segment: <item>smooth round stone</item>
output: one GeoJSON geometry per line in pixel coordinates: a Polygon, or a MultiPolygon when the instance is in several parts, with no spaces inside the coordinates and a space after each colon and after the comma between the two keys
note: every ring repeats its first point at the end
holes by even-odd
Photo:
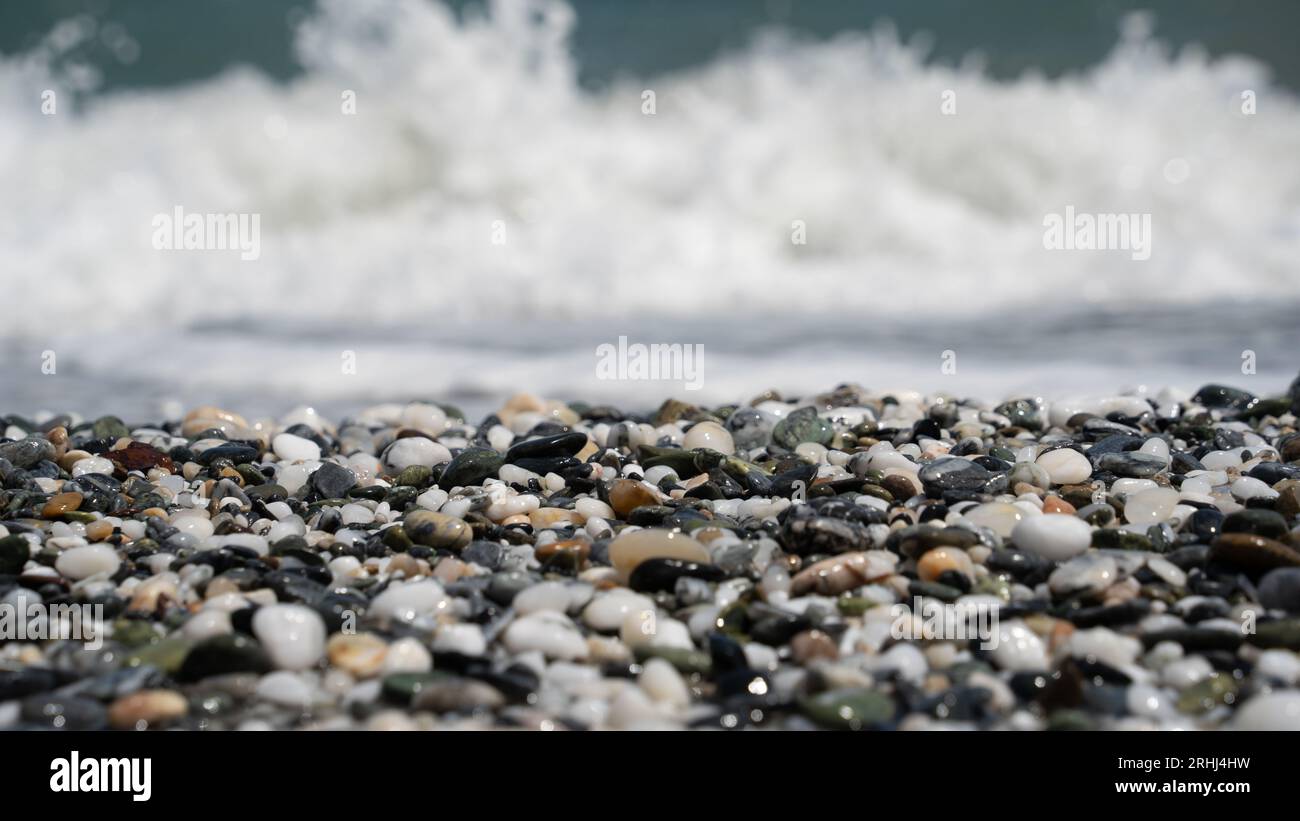
{"type": "Polygon", "coordinates": [[[375,677],[383,670],[388,647],[382,638],[370,633],[349,634],[337,633],[329,638],[327,645],[327,653],[330,664],[343,670],[360,679],[375,677]]]}
{"type": "Polygon", "coordinates": [[[1293,612],[1300,612],[1300,567],[1281,567],[1270,571],[1261,579],[1258,585],[1259,599],[1261,604],[1270,609],[1277,609],[1293,612]]]}
{"type": "Polygon", "coordinates": [[[1176,588],[1183,588],[1187,582],[1187,574],[1183,570],[1164,558],[1156,556],[1147,560],[1147,567],[1168,584],[1176,588]]]}
{"type": "Polygon", "coordinates": [[[429,672],[433,666],[433,660],[431,654],[416,638],[406,637],[393,642],[388,648],[383,664],[383,673],[387,674],[403,672],[429,672]]]}
{"type": "Polygon", "coordinates": [[[201,513],[191,513],[183,515],[175,515],[171,520],[171,525],[184,533],[201,540],[212,536],[214,532],[214,526],[209,518],[201,513]]]}
{"type": "Polygon", "coordinates": [[[321,459],[320,447],[312,440],[288,433],[282,433],[273,437],[271,444],[273,452],[280,460],[292,462],[315,460],[321,459]]]}
{"type": "Polygon", "coordinates": [[[114,464],[108,459],[100,457],[89,457],[78,460],[73,466],[71,472],[72,477],[76,478],[89,474],[97,474],[112,475],[115,468],[114,464]]]}
{"type": "Polygon", "coordinates": [[[834,436],[834,428],[829,422],[820,417],[816,409],[811,407],[804,407],[792,412],[784,417],[775,425],[772,435],[773,441],[784,449],[792,451],[801,442],[813,442],[829,446],[834,436]]]}
{"type": "Polygon", "coordinates": [[[1200,682],[1210,676],[1213,672],[1213,668],[1207,660],[1200,656],[1188,656],[1167,663],[1160,669],[1161,681],[1167,686],[1180,690],[1200,682]]]}
{"type": "Polygon", "coordinates": [[[384,616],[401,621],[411,622],[422,616],[432,615],[447,607],[448,601],[444,589],[436,582],[429,579],[397,585],[391,585],[372,601],[369,613],[379,616],[384,616]]]}
{"type": "Polygon", "coordinates": [[[1300,681],[1300,656],[1293,652],[1284,650],[1267,650],[1262,652],[1256,662],[1252,675],[1276,680],[1289,685],[1294,685],[1300,681]]]}
{"type": "Polygon", "coordinates": [[[24,537],[14,534],[0,538],[0,574],[13,575],[19,575],[30,557],[31,545],[24,537]]]}
{"type": "Polygon", "coordinates": [[[654,602],[648,597],[631,592],[625,589],[617,589],[596,596],[582,611],[582,621],[592,629],[602,632],[613,632],[620,629],[628,613],[636,611],[654,611],[655,607],[654,602]]]}
{"type": "Polygon", "coordinates": [[[1084,553],[1060,565],[1049,577],[1049,587],[1054,593],[1065,595],[1085,591],[1096,593],[1105,589],[1117,580],[1119,571],[1115,560],[1105,555],[1084,553]]]}
{"type": "Polygon", "coordinates": [[[151,689],[138,691],[117,699],[108,708],[108,723],[116,730],[142,730],[161,726],[184,717],[188,711],[188,703],[185,697],[178,692],[162,689],[151,689]]]}
{"type": "Polygon", "coordinates": [[[919,578],[925,581],[937,581],[942,574],[948,571],[954,571],[963,575],[970,579],[974,579],[974,565],[965,551],[955,547],[938,547],[928,551],[917,561],[917,571],[919,578]]]}
{"type": "Polygon", "coordinates": [[[805,567],[790,580],[790,592],[797,597],[812,593],[823,595],[838,595],[858,587],[882,580],[895,573],[898,556],[889,551],[881,550],[838,554],[805,567]]]}
{"type": "Polygon", "coordinates": [[[304,606],[295,604],[278,604],[259,608],[252,618],[253,631],[276,667],[286,670],[304,670],[314,666],[325,654],[326,632],[322,618],[316,611],[304,606]]]}
{"type": "Polygon", "coordinates": [[[1038,488],[1047,488],[1051,486],[1051,480],[1047,471],[1037,464],[1029,462],[1016,462],[1008,473],[1008,480],[1012,486],[1021,483],[1025,483],[1038,488]]]}
{"type": "Polygon", "coordinates": [[[563,614],[551,611],[539,611],[513,621],[503,634],[503,643],[510,652],[517,654],[532,651],[540,651],[548,658],[572,661],[585,659],[588,652],[587,642],[570,619],[563,614]]]}
{"type": "Polygon", "coordinates": [[[183,626],[182,631],[186,638],[197,641],[215,636],[229,634],[233,629],[229,614],[223,610],[215,609],[205,609],[190,617],[183,626]]]}
{"type": "Polygon", "coordinates": [[[688,450],[700,448],[707,448],[728,455],[733,455],[735,451],[735,445],[731,433],[717,423],[709,421],[705,421],[693,425],[687,432],[684,439],[683,447],[688,450]]]}
{"type": "Polygon", "coordinates": [[[1205,469],[1212,471],[1221,471],[1231,467],[1240,467],[1242,463],[1241,454],[1231,451],[1213,451],[1204,455],[1200,460],[1205,469]]]}
{"type": "Polygon", "coordinates": [[[559,582],[542,582],[524,589],[516,595],[511,604],[519,615],[527,615],[535,612],[548,611],[564,613],[573,601],[567,586],[559,582]]]}
{"type": "Polygon", "coordinates": [[[637,507],[659,505],[662,498],[660,493],[643,482],[629,479],[616,479],[611,483],[608,493],[609,502],[614,512],[619,516],[625,518],[637,507]]]}
{"type": "Polygon", "coordinates": [[[313,688],[301,675],[288,671],[278,671],[267,674],[259,682],[256,689],[256,695],[259,699],[283,706],[304,709],[310,705],[313,699],[313,688]]]}
{"type": "Polygon", "coordinates": [[[627,579],[632,570],[641,562],[651,558],[671,558],[704,564],[711,563],[711,555],[704,545],[684,533],[660,529],[647,529],[620,534],[609,546],[609,557],[611,563],[623,579],[627,579]]]}
{"type": "Polygon", "coordinates": [[[962,512],[961,517],[973,525],[991,530],[1003,539],[1009,538],[1015,527],[1024,519],[1031,514],[1013,504],[1001,502],[992,502],[978,505],[962,512]]]}
{"type": "Polygon", "coordinates": [[[357,504],[345,504],[339,510],[343,525],[362,524],[369,524],[375,521],[375,512],[363,505],[357,504]]]}
{"type": "Polygon", "coordinates": [[[1066,645],[1073,656],[1084,658],[1095,658],[1115,667],[1122,667],[1133,663],[1142,649],[1141,642],[1136,638],[1122,635],[1103,627],[1074,631],[1066,645]]]}
{"type": "Polygon", "coordinates": [[[1258,695],[1250,699],[1239,707],[1233,721],[1235,729],[1250,731],[1300,731],[1300,691],[1279,691],[1258,695]]]}
{"type": "Polygon", "coordinates": [[[420,509],[407,514],[402,524],[407,534],[415,543],[435,548],[460,549],[469,544],[473,537],[471,528],[465,521],[457,517],[437,512],[420,509]]]}
{"type": "Polygon", "coordinates": [[[1019,523],[1012,532],[1011,541],[1018,547],[1053,561],[1065,561],[1087,550],[1091,542],[1091,528],[1087,523],[1073,516],[1061,514],[1050,514],[1027,518],[1019,523]]]}
{"type": "Polygon", "coordinates": [[[1230,492],[1237,499],[1243,501],[1256,498],[1274,499],[1280,495],[1269,485],[1259,479],[1251,477],[1240,477],[1230,485],[1230,492]]]}
{"type": "Polygon", "coordinates": [[[1048,669],[1048,660],[1045,646],[1040,638],[1023,622],[1016,620],[1000,622],[997,627],[997,645],[989,651],[993,662],[1001,669],[1011,671],[1043,671],[1048,669]]]}
{"type": "Polygon", "coordinates": [[[1156,524],[1168,520],[1172,515],[1181,498],[1179,492],[1171,488],[1157,488],[1145,490],[1128,497],[1124,504],[1124,516],[1128,522],[1136,524],[1156,524]]]}
{"type": "Polygon", "coordinates": [[[341,498],[356,484],[357,476],[353,470],[331,462],[324,462],[314,471],[310,474],[309,481],[313,489],[317,491],[321,498],[341,498]]]}
{"type": "Polygon", "coordinates": [[[76,581],[99,575],[107,577],[116,573],[121,563],[117,553],[112,547],[96,544],[70,548],[59,555],[55,563],[55,568],[63,577],[76,581]]]}
{"type": "Polygon", "coordinates": [[[993,474],[981,465],[964,458],[947,456],[938,458],[922,466],[918,472],[918,478],[926,488],[939,491],[950,490],[962,490],[975,491],[983,489],[993,474]]]}
{"type": "Polygon", "coordinates": [[[415,466],[431,467],[451,460],[451,453],[445,446],[426,438],[417,435],[396,440],[385,450],[383,460],[393,474],[408,467],[415,466]]]}
{"type": "Polygon", "coordinates": [[[651,657],[645,662],[637,683],[653,701],[678,709],[684,709],[690,705],[690,692],[684,680],[671,663],[661,657],[651,657]]]}
{"type": "Polygon", "coordinates": [[[1057,485],[1076,484],[1084,482],[1091,476],[1092,466],[1088,458],[1081,453],[1069,448],[1060,448],[1043,454],[1036,459],[1036,464],[1047,472],[1053,484],[1057,485]]]}
{"type": "Polygon", "coordinates": [[[831,729],[858,730],[891,721],[895,713],[895,704],[889,696],[876,690],[855,687],[830,690],[808,697],[800,698],[799,705],[802,713],[817,724],[831,729]]]}
{"type": "Polygon", "coordinates": [[[1112,494],[1128,497],[1147,490],[1159,488],[1158,484],[1149,479],[1122,478],[1116,480],[1112,485],[1110,490],[1112,494]]]}
{"type": "Polygon", "coordinates": [[[446,624],[439,628],[433,643],[433,649],[438,652],[454,652],[469,656],[479,656],[485,653],[487,649],[486,639],[481,628],[473,624],[446,624]]]}

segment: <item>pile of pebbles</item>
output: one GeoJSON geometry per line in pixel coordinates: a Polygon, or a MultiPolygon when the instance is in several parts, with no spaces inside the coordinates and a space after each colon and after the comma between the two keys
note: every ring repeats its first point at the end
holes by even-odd
{"type": "Polygon", "coordinates": [[[520,394],[475,426],[452,406],[421,402],[374,406],[335,425],[308,407],[262,421],[209,405],[162,424],[131,427],[111,415],[90,421],[71,415],[0,418],[0,605],[64,622],[57,605],[99,605],[104,618],[95,637],[32,640],[0,635],[0,729],[699,728],[716,729],[1300,729],[1300,378],[1285,397],[1262,398],[1223,385],[1068,402],[1016,399],[995,406],[947,396],[873,392],[851,385],[795,400],[768,391],[746,404],[704,408],[671,399],[647,415],[520,394]]]}

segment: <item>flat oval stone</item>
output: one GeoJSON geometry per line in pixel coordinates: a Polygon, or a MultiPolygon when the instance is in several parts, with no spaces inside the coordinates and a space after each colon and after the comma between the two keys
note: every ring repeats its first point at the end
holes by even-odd
{"type": "Polygon", "coordinates": [[[469,544],[473,537],[470,525],[460,518],[437,512],[420,509],[407,514],[402,523],[405,531],[414,543],[434,548],[444,548],[458,550],[469,544]]]}
{"type": "Polygon", "coordinates": [[[117,553],[112,547],[96,544],[70,548],[61,553],[55,563],[55,569],[66,578],[79,581],[96,575],[112,576],[116,572],[121,562],[117,553]]]}
{"type": "Polygon", "coordinates": [[[587,434],[581,431],[570,431],[561,433],[529,439],[511,446],[505,453],[505,462],[512,464],[521,459],[538,459],[559,458],[573,456],[589,443],[587,434]]]}
{"type": "Polygon", "coordinates": [[[726,578],[725,571],[713,565],[670,558],[653,558],[641,561],[631,573],[629,579],[629,587],[633,590],[640,592],[673,591],[679,578],[690,578],[701,579],[708,582],[716,582],[726,578]]]}
{"type": "Polygon", "coordinates": [[[990,529],[1003,539],[1009,538],[1014,529],[1028,514],[1021,508],[1009,503],[1001,502],[991,502],[972,507],[962,513],[963,519],[976,526],[990,529]]]}
{"type": "Polygon", "coordinates": [[[1300,566],[1300,552],[1280,542],[1259,535],[1244,533],[1225,533],[1217,538],[1211,546],[1209,557],[1213,560],[1251,569],[1264,570],[1279,567],[1300,566]]]}
{"type": "Polygon", "coordinates": [[[710,553],[700,542],[681,532],[658,529],[644,529],[619,535],[609,546],[609,558],[615,569],[625,578],[642,562],[651,558],[669,558],[704,564],[708,564],[712,561],[710,553]]]}
{"type": "Polygon", "coordinates": [[[791,579],[791,594],[801,596],[811,592],[823,595],[838,595],[852,589],[884,579],[895,573],[898,557],[889,551],[873,550],[861,552],[845,553],[815,563],[803,569],[791,579]]]}
{"type": "Polygon", "coordinates": [[[496,475],[504,463],[504,457],[495,451],[487,448],[469,448],[456,455],[446,467],[439,480],[439,487],[449,491],[458,486],[465,487],[481,485],[484,480],[496,475]]]}
{"type": "Polygon", "coordinates": [[[977,491],[983,489],[993,475],[982,465],[960,457],[940,457],[920,467],[918,477],[927,490],[941,491],[952,490],[977,491]]]}
{"type": "Polygon", "coordinates": [[[514,620],[504,632],[503,641],[507,649],[514,653],[540,651],[548,658],[573,661],[586,658],[588,652],[587,641],[570,619],[564,614],[548,610],[541,610],[514,620]]]}
{"type": "Polygon", "coordinates": [[[1040,455],[1035,462],[1046,471],[1054,485],[1075,484],[1086,481],[1092,475],[1092,464],[1083,454],[1070,448],[1059,448],[1040,455]]]}
{"type": "Polygon", "coordinates": [[[1101,456],[1097,463],[1100,470],[1107,471],[1122,477],[1135,478],[1147,478],[1155,475],[1166,469],[1167,465],[1164,459],[1154,455],[1137,451],[1115,453],[1108,453],[1101,456]]]}
{"type": "Polygon", "coordinates": [[[895,705],[892,699],[883,693],[863,688],[832,690],[800,699],[799,706],[804,715],[821,726],[832,729],[858,730],[886,723],[894,717],[895,705]]]}
{"type": "Polygon", "coordinates": [[[707,448],[728,455],[733,455],[735,451],[735,445],[731,433],[715,422],[705,421],[693,425],[685,435],[683,447],[689,450],[700,448],[707,448]]]}
{"type": "Polygon", "coordinates": [[[1178,491],[1170,488],[1154,488],[1134,494],[1124,501],[1124,516],[1128,522],[1138,524],[1155,524],[1168,520],[1181,499],[1178,491]]]}
{"type": "Polygon", "coordinates": [[[631,512],[638,507],[659,505],[663,499],[658,493],[643,482],[630,479],[615,479],[611,484],[608,492],[609,504],[620,518],[626,519],[631,512]]]}
{"type": "Polygon", "coordinates": [[[279,459],[290,462],[316,460],[321,457],[320,447],[312,440],[289,433],[281,433],[273,437],[271,444],[272,450],[279,459]]]}
{"type": "Polygon", "coordinates": [[[108,720],[111,726],[119,730],[136,730],[156,728],[184,717],[188,711],[188,703],[184,696],[174,690],[144,690],[121,697],[112,703],[108,709],[108,720]]]}
{"type": "Polygon", "coordinates": [[[407,583],[390,585],[372,601],[369,613],[378,616],[384,616],[401,621],[411,622],[420,617],[434,614],[447,606],[448,600],[444,589],[436,582],[429,579],[407,583]]]}
{"type": "Polygon", "coordinates": [[[1018,547],[1053,561],[1063,561],[1086,551],[1091,543],[1091,526],[1077,517],[1060,514],[1045,514],[1028,518],[1017,525],[1012,534],[1012,542],[1018,547]]]}

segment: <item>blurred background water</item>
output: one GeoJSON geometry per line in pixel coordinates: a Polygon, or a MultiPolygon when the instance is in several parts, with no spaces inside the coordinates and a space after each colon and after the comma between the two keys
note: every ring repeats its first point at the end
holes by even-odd
{"type": "Polygon", "coordinates": [[[1223,380],[1263,393],[1282,389],[1300,366],[1300,162],[1300,55],[1292,41],[1300,10],[1294,2],[900,2],[688,0],[456,3],[410,0],[360,2],[54,0],[0,6],[0,286],[0,389],[6,411],[66,410],[154,418],[163,399],[224,404],[263,414],[306,401],[338,412],[383,399],[446,398],[479,413],[516,389],[646,408],[682,383],[597,380],[595,347],[618,340],[705,345],[703,402],[743,400],[769,386],[797,394],[848,381],[1000,399],[1008,394],[1078,394],[1223,380]],[[259,212],[262,257],[247,263],[230,251],[159,252],[151,246],[152,218],[180,204],[189,213],[259,212]],[[1151,213],[1154,253],[1143,263],[1123,251],[1045,251],[1042,218],[1070,205],[1082,212],[1151,213]],[[342,91],[356,92],[356,115],[341,114],[342,91]],[[1241,373],[1242,351],[1254,351],[1258,373],[1241,373]],[[41,112],[44,90],[57,92],[57,113],[41,112]],[[57,373],[42,373],[43,351],[56,352],[57,373]],[[955,92],[956,115],[940,112],[944,92],[955,92]],[[944,351],[956,352],[956,373],[941,372],[944,351]],[[644,90],[655,91],[655,114],[642,113],[644,90]],[[790,242],[796,220],[806,228],[807,244],[790,242]],[[1244,90],[1256,98],[1255,114],[1242,113],[1244,90]]]}

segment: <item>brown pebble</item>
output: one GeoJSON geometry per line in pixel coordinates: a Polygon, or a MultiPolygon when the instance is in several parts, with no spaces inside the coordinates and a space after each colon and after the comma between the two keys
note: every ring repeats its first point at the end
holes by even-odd
{"type": "Polygon", "coordinates": [[[1265,570],[1277,567],[1300,566],[1300,552],[1284,543],[1258,535],[1246,533],[1227,533],[1218,537],[1212,545],[1209,555],[1211,560],[1250,569],[1265,570]]]}
{"type": "Polygon", "coordinates": [[[960,573],[970,579],[974,574],[973,565],[968,555],[960,548],[940,547],[928,551],[918,560],[917,567],[918,576],[924,581],[931,582],[936,581],[943,573],[951,570],[960,573]]]}
{"type": "Polygon", "coordinates": [[[915,487],[913,483],[907,478],[900,475],[893,475],[884,477],[879,484],[892,495],[894,499],[901,502],[909,499],[916,494],[915,487]]]}
{"type": "Polygon", "coordinates": [[[625,519],[636,507],[659,505],[662,497],[642,482],[630,479],[616,479],[611,485],[609,492],[609,503],[619,517],[625,519]]]}
{"type": "Polygon", "coordinates": [[[590,545],[587,541],[579,539],[571,539],[567,540],[558,540],[536,548],[535,557],[538,561],[545,563],[567,559],[575,567],[581,568],[585,565],[590,553],[590,545]]]}
{"type": "Polygon", "coordinates": [[[817,659],[838,660],[838,648],[834,640],[827,634],[819,630],[806,630],[794,636],[791,640],[791,650],[794,658],[800,665],[806,665],[817,659]]]}
{"type": "Polygon", "coordinates": [[[1075,507],[1071,504],[1058,496],[1047,496],[1044,500],[1042,509],[1043,513],[1055,513],[1073,515],[1077,512],[1075,507]]]}
{"type": "Polygon", "coordinates": [[[140,730],[158,727],[182,718],[188,713],[188,702],[181,694],[170,690],[143,690],[117,699],[108,707],[108,717],[111,726],[119,730],[140,730]]]}
{"type": "Polygon", "coordinates": [[[406,553],[399,553],[392,557],[386,567],[386,571],[390,574],[403,573],[407,579],[416,575],[419,571],[419,565],[418,560],[406,553]]]}
{"type": "Polygon", "coordinates": [[[42,516],[48,519],[56,518],[64,513],[77,510],[83,500],[83,495],[78,492],[66,492],[53,495],[42,509],[42,516]]]}
{"type": "Polygon", "coordinates": [[[98,520],[86,525],[85,532],[87,540],[93,542],[100,542],[110,538],[114,530],[114,526],[109,522],[105,520],[98,520]]]}

